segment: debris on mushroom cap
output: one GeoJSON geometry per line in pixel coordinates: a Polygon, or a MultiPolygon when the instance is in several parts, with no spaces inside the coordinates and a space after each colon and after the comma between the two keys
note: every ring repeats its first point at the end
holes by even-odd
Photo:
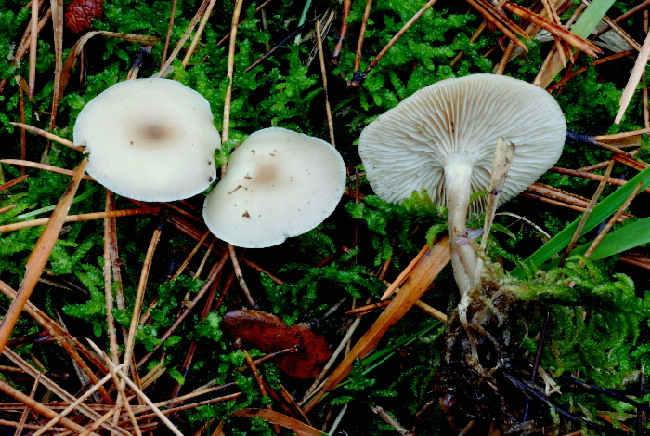
{"type": "Polygon", "coordinates": [[[470,206],[470,194],[489,190],[496,148],[500,140],[514,145],[514,156],[498,200],[500,204],[515,196],[536,180],[557,161],[562,151],[566,135],[566,123],[563,113],[552,97],[541,88],[510,77],[490,74],[478,74],[456,79],[447,79],[420,90],[374,121],[362,131],[359,141],[359,153],[371,185],[376,194],[384,200],[398,202],[410,196],[413,191],[426,191],[435,203],[447,206],[450,238],[450,254],[453,273],[462,295],[475,285],[477,273],[477,255],[467,238],[466,224],[468,211],[478,212],[486,206],[487,198],[482,196],[470,206]]]}
{"type": "MultiPolygon", "coordinates": [[[[536,180],[559,159],[565,141],[566,127],[564,115],[555,100],[542,88],[511,77],[491,74],[475,74],[461,78],[447,79],[430,86],[423,88],[401,102],[396,107],[381,115],[362,131],[359,141],[359,152],[373,190],[382,199],[392,202],[399,202],[411,195],[413,191],[427,191],[433,201],[440,205],[446,205],[443,169],[450,159],[461,159],[473,166],[471,186],[473,193],[488,190],[494,152],[499,136],[514,143],[516,154],[500,198],[501,204],[519,193],[536,180]]],[[[482,195],[472,206],[472,212],[478,212],[485,206],[486,198],[482,195]]]]}
{"type": "Polygon", "coordinates": [[[286,238],[304,233],[314,228],[333,212],[343,193],[345,185],[345,164],[339,153],[328,142],[279,127],[271,127],[255,132],[231,154],[226,173],[206,199],[203,210],[203,217],[208,228],[219,238],[233,245],[251,248],[260,248],[281,244],[286,238]]]}
{"type": "Polygon", "coordinates": [[[214,150],[220,147],[220,136],[214,125],[209,103],[197,92],[173,80],[150,78],[125,81],[112,86],[90,101],[79,114],[73,130],[73,143],[84,147],[89,156],[87,172],[100,183],[116,193],[141,201],[172,201],[187,198],[208,188],[216,176],[214,150]]]}

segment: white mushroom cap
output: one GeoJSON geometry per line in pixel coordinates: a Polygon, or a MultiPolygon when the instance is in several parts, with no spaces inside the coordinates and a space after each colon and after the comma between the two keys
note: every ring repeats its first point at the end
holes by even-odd
{"type": "Polygon", "coordinates": [[[150,78],[121,82],[108,88],[86,105],[77,118],[73,132],[73,143],[84,146],[90,157],[86,171],[100,183],[116,193],[142,201],[172,201],[187,198],[207,189],[216,176],[214,150],[220,146],[220,136],[214,125],[209,103],[197,92],[173,80],[150,78]]]}
{"type": "MultiPolygon", "coordinates": [[[[398,202],[410,196],[412,192],[426,190],[433,201],[448,208],[451,261],[457,283],[462,295],[475,285],[477,258],[474,249],[466,240],[466,223],[471,193],[488,191],[496,148],[499,138],[514,144],[515,154],[499,198],[499,203],[503,203],[528,187],[559,159],[565,141],[566,123],[560,107],[548,93],[541,88],[510,77],[490,74],[477,74],[455,79],[448,79],[422,89],[400,103],[396,107],[380,116],[362,131],[359,141],[359,152],[372,188],[384,200],[398,202]]],[[[470,208],[475,212],[482,210],[487,202],[487,196],[481,196],[470,208]]]]}
{"type": "Polygon", "coordinates": [[[251,248],[260,248],[281,244],[286,238],[304,233],[314,228],[331,214],[340,200],[345,188],[345,164],[340,154],[328,142],[279,127],[271,127],[255,132],[231,154],[226,173],[206,199],[203,210],[203,217],[208,228],[219,238],[233,245],[251,248]]]}
{"type": "MultiPolygon", "coordinates": [[[[559,159],[565,141],[566,123],[560,107],[543,88],[506,76],[490,74],[475,74],[459,78],[447,79],[418,91],[391,110],[381,115],[362,131],[359,141],[359,152],[373,190],[382,199],[392,202],[400,202],[416,191],[426,190],[434,202],[440,205],[446,205],[445,175],[444,168],[451,160],[458,160],[472,166],[471,191],[476,192],[488,190],[494,152],[499,136],[515,144],[515,157],[500,197],[502,203],[515,196],[535,181],[559,159]]],[[[479,212],[487,200],[484,195],[478,199],[472,211],[479,212]]]]}

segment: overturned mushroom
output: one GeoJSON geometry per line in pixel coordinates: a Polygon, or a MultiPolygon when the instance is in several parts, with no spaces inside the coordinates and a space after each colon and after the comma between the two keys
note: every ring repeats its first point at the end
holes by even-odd
{"type": "Polygon", "coordinates": [[[328,142],[279,127],[272,127],[255,132],[231,154],[226,174],[206,199],[203,211],[204,220],[209,229],[219,238],[231,244],[243,247],[258,248],[281,244],[288,237],[300,235],[314,228],[333,212],[343,193],[345,185],[345,165],[339,153],[328,142]]]}
{"type": "Polygon", "coordinates": [[[90,101],[79,114],[73,130],[73,143],[84,147],[89,156],[87,172],[107,188],[119,194],[141,201],[172,201],[187,198],[207,189],[216,176],[214,150],[219,147],[220,137],[213,123],[213,117],[208,103],[197,91],[172,80],[151,78],[125,81],[112,86],[90,101]]]}
{"type": "Polygon", "coordinates": [[[359,153],[366,170],[368,179],[375,193],[386,201],[399,202],[408,197],[415,191],[427,191],[433,201],[448,208],[451,260],[455,278],[462,294],[472,288],[475,280],[476,254],[473,247],[468,243],[466,225],[468,210],[476,214],[483,210],[487,201],[483,195],[470,205],[471,194],[488,190],[496,146],[500,137],[515,145],[515,157],[500,195],[499,204],[515,196],[536,180],[557,161],[562,151],[566,133],[566,122],[560,107],[550,95],[541,88],[510,77],[490,74],[476,74],[461,78],[449,79],[421,89],[389,111],[381,115],[362,131],[359,141],[359,153]]]}

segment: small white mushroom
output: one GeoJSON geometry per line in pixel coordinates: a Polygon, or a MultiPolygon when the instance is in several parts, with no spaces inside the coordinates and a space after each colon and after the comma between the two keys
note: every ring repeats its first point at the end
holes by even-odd
{"type": "Polygon", "coordinates": [[[332,213],[339,202],[345,187],[345,165],[341,156],[328,142],[279,127],[271,127],[255,132],[231,154],[225,176],[216,185],[214,189],[206,198],[203,210],[203,218],[209,229],[219,238],[233,245],[251,248],[260,248],[281,244],[286,238],[304,233],[314,228],[332,213]]]}
{"type": "Polygon", "coordinates": [[[87,172],[100,183],[116,193],[141,201],[172,201],[186,198],[206,190],[216,177],[214,150],[220,146],[220,136],[214,125],[209,103],[197,92],[173,80],[150,78],[121,82],[108,88],[87,104],[77,118],[73,132],[73,143],[84,147],[89,156],[87,172]]]}
{"type": "Polygon", "coordinates": [[[474,213],[482,211],[486,203],[486,196],[480,197],[470,205],[470,194],[488,190],[496,146],[500,137],[515,144],[515,156],[498,202],[503,203],[528,187],[559,159],[565,141],[566,123],[560,107],[548,93],[541,88],[510,77],[490,74],[476,74],[465,77],[445,80],[421,89],[389,111],[381,115],[362,131],[359,141],[359,152],[373,190],[382,199],[392,202],[400,202],[416,191],[427,191],[433,201],[448,208],[451,260],[455,278],[462,294],[471,288],[475,282],[476,254],[466,237],[467,231],[466,225],[468,210],[474,213]]]}

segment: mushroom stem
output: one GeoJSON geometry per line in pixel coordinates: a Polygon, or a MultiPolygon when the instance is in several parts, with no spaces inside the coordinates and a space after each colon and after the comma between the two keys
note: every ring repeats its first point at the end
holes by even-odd
{"type": "Polygon", "coordinates": [[[450,254],[453,271],[461,295],[463,295],[474,286],[475,282],[477,259],[476,252],[468,239],[466,223],[471,193],[471,180],[473,165],[458,155],[457,157],[448,160],[444,168],[446,189],[450,243],[450,254]]]}

